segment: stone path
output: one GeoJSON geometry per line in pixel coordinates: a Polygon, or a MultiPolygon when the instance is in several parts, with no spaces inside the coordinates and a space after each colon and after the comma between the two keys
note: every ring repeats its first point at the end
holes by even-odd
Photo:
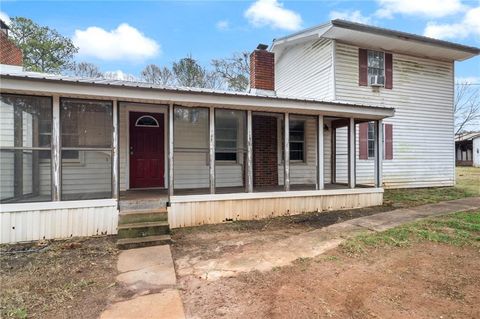
{"type": "Polygon", "coordinates": [[[400,225],[427,217],[441,215],[461,211],[480,209],[480,197],[474,197],[415,207],[407,209],[400,209],[354,219],[290,237],[276,242],[270,242],[260,245],[248,246],[235,254],[207,260],[191,259],[187,256],[176,261],[178,276],[185,276],[192,275],[202,279],[213,280],[223,277],[235,276],[240,273],[256,270],[261,271],[266,271],[275,267],[284,266],[299,258],[315,257],[339,245],[347,239],[360,233],[383,231],[400,225]]]}
{"type": "Polygon", "coordinates": [[[181,319],[185,318],[183,306],[179,292],[176,288],[176,278],[174,266],[169,245],[157,246],[125,250],[120,253],[117,266],[119,273],[116,281],[123,285],[130,291],[134,293],[134,297],[130,299],[112,304],[101,315],[100,319],[133,319],[142,318],[181,319]]]}

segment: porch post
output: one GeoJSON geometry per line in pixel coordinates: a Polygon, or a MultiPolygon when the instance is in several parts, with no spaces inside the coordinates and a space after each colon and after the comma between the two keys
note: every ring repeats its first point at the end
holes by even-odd
{"type": "Polygon", "coordinates": [[[382,187],[382,177],[383,149],[383,124],[382,120],[378,120],[376,121],[375,122],[375,186],[378,187],[382,187]]]}
{"type": "Polygon", "coordinates": [[[252,111],[248,109],[247,114],[247,180],[246,178],[247,184],[247,192],[252,193],[253,191],[253,148],[252,127],[252,111]]]}
{"type": "Polygon", "coordinates": [[[169,196],[174,196],[174,106],[171,102],[168,109],[168,192],[169,196]]]}
{"type": "Polygon", "coordinates": [[[289,162],[290,158],[289,149],[289,113],[285,113],[284,116],[284,185],[285,191],[289,191],[290,189],[290,167],[289,162]]]}
{"type": "Polygon", "coordinates": [[[321,190],[324,189],[324,136],[323,125],[324,127],[323,115],[319,115],[317,123],[318,123],[317,130],[317,137],[318,141],[317,146],[317,157],[318,161],[317,166],[317,190],[321,190]]]}
{"type": "Polygon", "coordinates": [[[211,194],[215,194],[215,111],[214,107],[210,107],[209,110],[209,123],[210,121],[209,130],[209,171],[210,179],[209,177],[210,185],[210,192],[211,194]]]}
{"type": "Polygon", "coordinates": [[[348,169],[349,177],[348,179],[350,188],[355,188],[356,180],[356,147],[355,134],[356,136],[355,127],[355,123],[354,118],[350,118],[349,120],[348,133],[348,155],[349,159],[348,164],[349,162],[348,169]]]}
{"type": "MultiPolygon", "coordinates": [[[[14,176],[13,180],[14,186],[14,198],[21,198],[23,195],[23,151],[19,149],[14,149],[14,176]]],[[[13,118],[14,126],[13,125],[14,133],[13,131],[14,138],[14,147],[23,147],[23,119],[22,112],[17,112],[15,111],[13,115],[14,119],[13,118]]]]}
{"type": "Polygon", "coordinates": [[[52,201],[61,201],[61,146],[60,123],[60,99],[58,95],[53,95],[52,114],[52,137],[51,141],[52,145],[52,152],[51,156],[52,166],[52,201]]]}
{"type": "Polygon", "coordinates": [[[336,183],[336,129],[332,124],[331,129],[331,183],[334,184],[336,183]]]}
{"type": "Polygon", "coordinates": [[[118,104],[117,100],[114,100],[112,106],[113,106],[112,115],[113,126],[112,135],[112,147],[113,145],[112,152],[112,197],[116,200],[119,196],[119,165],[118,138],[119,134],[118,127],[118,104]]]}

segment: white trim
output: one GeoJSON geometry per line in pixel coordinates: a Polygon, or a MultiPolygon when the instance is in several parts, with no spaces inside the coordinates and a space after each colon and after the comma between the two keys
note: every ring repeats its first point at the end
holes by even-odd
{"type": "Polygon", "coordinates": [[[300,197],[319,196],[341,195],[358,194],[383,193],[384,192],[383,188],[356,188],[352,189],[319,190],[303,191],[289,191],[250,193],[219,194],[196,195],[176,196],[170,196],[170,203],[200,202],[209,201],[241,200],[248,199],[278,198],[300,197]]]}
{"type": "Polygon", "coordinates": [[[213,106],[232,109],[251,109],[256,111],[277,112],[287,111],[293,113],[332,116],[363,118],[371,120],[394,116],[394,109],[377,106],[362,106],[346,103],[340,104],[310,100],[298,100],[280,97],[274,98],[239,95],[218,94],[171,91],[162,91],[151,89],[145,89],[124,87],[104,86],[82,83],[69,83],[57,81],[47,81],[9,78],[5,77],[2,81],[2,91],[6,93],[14,93],[44,95],[60,94],[64,97],[72,97],[116,100],[128,102],[138,102],[158,104],[167,104],[174,102],[183,106],[208,107],[213,106]]]}
{"type": "Polygon", "coordinates": [[[323,190],[324,188],[325,179],[324,168],[325,164],[324,155],[324,119],[322,115],[319,115],[317,121],[317,177],[317,190],[323,190]]]}
{"type": "MultiPolygon", "coordinates": [[[[164,115],[164,183],[164,187],[161,187],[161,189],[168,189],[168,178],[167,174],[168,170],[168,139],[167,135],[168,127],[168,105],[160,104],[150,104],[131,102],[127,102],[119,101],[118,103],[120,108],[119,111],[120,117],[122,113],[121,109],[123,106],[126,110],[126,144],[126,149],[124,150],[126,158],[126,163],[125,182],[127,190],[135,189],[137,188],[131,188],[130,183],[130,154],[129,150],[130,144],[130,112],[160,113],[164,115]]],[[[119,136],[121,136],[121,126],[119,132],[119,136]]]]}
{"type": "Polygon", "coordinates": [[[336,40],[334,39],[332,39],[332,75],[333,89],[332,87],[333,100],[336,100],[336,40]]]}
{"type": "Polygon", "coordinates": [[[113,206],[117,205],[117,199],[97,199],[95,200],[85,200],[67,201],[45,202],[25,203],[3,204],[0,205],[0,213],[24,211],[49,210],[51,210],[77,208],[100,207],[113,206]]]}
{"type": "Polygon", "coordinates": [[[157,120],[153,117],[149,115],[143,115],[137,119],[135,123],[135,127],[154,127],[158,128],[159,126],[159,124],[157,120]],[[154,120],[155,125],[142,125],[138,124],[141,119],[143,119],[144,118],[149,118],[154,120]]]}

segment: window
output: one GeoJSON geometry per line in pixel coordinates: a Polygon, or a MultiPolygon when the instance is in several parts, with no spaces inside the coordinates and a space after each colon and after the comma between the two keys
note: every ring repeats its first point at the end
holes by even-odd
{"type": "Polygon", "coordinates": [[[290,146],[290,161],[305,161],[305,121],[301,120],[290,120],[290,132],[289,136],[290,146]]]}
{"type": "Polygon", "coordinates": [[[374,158],[375,156],[375,123],[373,122],[369,122],[368,125],[368,158],[374,158]]]}
{"type": "Polygon", "coordinates": [[[61,200],[78,200],[87,199],[110,198],[112,194],[112,137],[113,127],[112,112],[113,108],[111,101],[98,101],[74,99],[61,99],[60,110],[61,154],[62,159],[61,180],[62,184],[61,193],[61,200]]]}
{"type": "Polygon", "coordinates": [[[216,138],[215,147],[215,160],[220,161],[237,161],[237,147],[238,125],[238,120],[235,118],[228,118],[224,117],[222,118],[216,118],[215,129],[215,140],[216,138]]]}
{"type": "Polygon", "coordinates": [[[51,145],[52,109],[52,100],[48,97],[25,96],[21,95],[1,94],[0,109],[0,199],[2,203],[51,201],[51,145]]]}
{"type": "Polygon", "coordinates": [[[374,51],[368,50],[368,84],[370,85],[378,83],[384,84],[385,70],[385,65],[384,52],[374,51]],[[377,76],[377,82],[374,81],[377,76]]]}
{"type": "Polygon", "coordinates": [[[158,122],[154,117],[147,115],[143,116],[140,116],[142,117],[138,118],[135,124],[136,127],[159,127],[159,123],[158,122]]]}

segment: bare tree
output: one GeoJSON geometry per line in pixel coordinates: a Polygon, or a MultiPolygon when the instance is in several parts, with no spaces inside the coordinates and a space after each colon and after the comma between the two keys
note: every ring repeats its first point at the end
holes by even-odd
{"type": "Polygon", "coordinates": [[[480,122],[480,87],[476,86],[473,84],[465,81],[456,84],[454,107],[455,135],[469,129],[471,127],[478,127],[480,122]]]}
{"type": "Polygon", "coordinates": [[[223,86],[219,77],[215,72],[211,72],[203,67],[194,59],[190,55],[184,58],[183,58],[176,62],[174,62],[172,68],[176,83],[181,86],[189,87],[208,88],[212,88],[217,89],[223,86]]]}
{"type": "Polygon", "coordinates": [[[249,53],[245,51],[238,53],[234,53],[230,58],[216,59],[212,60],[212,65],[219,76],[225,80],[230,90],[239,91],[246,91],[248,87],[249,83],[249,75],[250,71],[249,58],[249,53]]]}
{"type": "Polygon", "coordinates": [[[116,71],[111,71],[105,72],[103,76],[105,79],[114,80],[126,81],[135,82],[139,80],[133,75],[128,73],[126,73],[122,72],[124,71],[118,70],[116,71]]]}
{"type": "Polygon", "coordinates": [[[103,73],[100,70],[95,64],[86,62],[82,62],[78,63],[75,63],[72,69],[73,74],[76,76],[80,77],[99,78],[103,77],[103,73]]]}
{"type": "Polygon", "coordinates": [[[143,81],[150,83],[162,85],[166,86],[167,85],[174,85],[174,77],[172,72],[169,68],[165,67],[161,67],[161,68],[154,64],[150,64],[145,67],[142,71],[140,76],[143,81]]]}

